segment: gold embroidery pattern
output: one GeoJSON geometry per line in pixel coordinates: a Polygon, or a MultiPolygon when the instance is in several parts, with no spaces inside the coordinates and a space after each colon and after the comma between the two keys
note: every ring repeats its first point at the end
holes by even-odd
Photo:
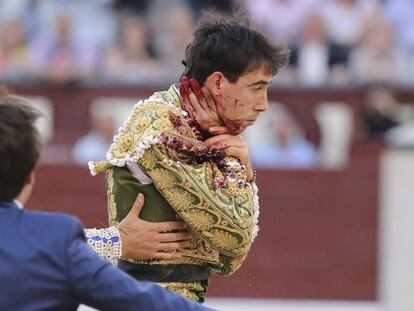
{"type": "Polygon", "coordinates": [[[196,293],[199,292],[204,292],[203,287],[201,283],[199,282],[186,283],[176,282],[158,282],[157,284],[163,288],[176,293],[189,300],[199,301],[199,298],[196,293]]]}
{"type": "Polygon", "coordinates": [[[242,264],[246,258],[248,256],[244,255],[242,256],[234,257],[233,256],[229,262],[229,267],[228,272],[232,273],[233,272],[237,270],[242,264]]]}
{"type": "Polygon", "coordinates": [[[92,161],[88,163],[88,165],[90,168],[92,175],[95,175],[102,172],[106,172],[106,171],[110,166],[110,164],[106,161],[100,161],[94,162],[92,161]]]}
{"type": "MultiPolygon", "coordinates": [[[[161,94],[155,93],[159,95],[153,95],[151,98],[155,99],[155,101],[137,105],[132,112],[124,127],[121,129],[109,151],[110,157],[112,159],[125,159],[137,156],[137,148],[142,141],[143,137],[146,137],[166,131],[172,130],[173,126],[167,117],[172,113],[181,118],[183,123],[185,123],[185,119],[175,111],[166,105],[162,103],[163,99],[161,94]]],[[[162,94],[167,92],[158,92],[162,94]]]]}
{"type": "Polygon", "coordinates": [[[120,145],[119,150],[120,148],[120,152],[127,152],[130,148],[132,144],[132,139],[131,135],[124,135],[120,141],[120,145]]]}
{"type": "Polygon", "coordinates": [[[184,257],[183,258],[189,257],[200,260],[201,262],[216,263],[219,261],[219,252],[212,248],[209,244],[198,237],[194,235],[193,242],[193,246],[187,249],[183,249],[179,251],[184,257]]]}
{"type": "Polygon", "coordinates": [[[238,269],[242,264],[246,258],[247,254],[235,257],[231,257],[223,255],[220,255],[219,260],[219,264],[217,265],[212,265],[211,271],[217,274],[224,276],[228,276],[238,270],[238,269]]]}
{"type": "Polygon", "coordinates": [[[151,118],[147,117],[140,117],[136,122],[136,129],[138,132],[142,132],[146,129],[148,128],[151,123],[151,118]]]}
{"type": "Polygon", "coordinates": [[[109,169],[106,174],[107,187],[108,201],[108,211],[109,225],[112,226],[117,226],[118,222],[115,220],[117,215],[117,211],[116,204],[113,191],[114,182],[113,177],[113,170],[109,169]]]}
{"type": "MultiPolygon", "coordinates": [[[[129,258],[122,257],[123,260],[133,263],[142,264],[159,264],[157,265],[163,264],[167,265],[172,264],[190,264],[201,265],[205,263],[190,257],[183,257],[179,259],[157,260],[158,259],[144,260],[136,260],[129,258]]],[[[218,260],[218,256],[216,260],[217,262],[218,260]]]]}
{"type": "Polygon", "coordinates": [[[158,160],[156,168],[146,171],[153,180],[158,189],[187,224],[218,251],[230,256],[237,256],[247,252],[250,246],[252,226],[252,200],[238,199],[237,192],[230,195],[224,195],[230,190],[220,190],[216,189],[213,191],[205,180],[206,165],[192,166],[171,160],[165,161],[165,157],[156,146],[151,149],[158,160]],[[167,189],[165,183],[158,184],[155,176],[160,174],[159,169],[176,177],[176,182],[170,185],[167,189]],[[207,209],[212,217],[204,217],[207,209]],[[216,192],[221,192],[219,197],[216,192]],[[209,223],[208,227],[205,222],[209,223]]]}
{"type": "Polygon", "coordinates": [[[215,245],[226,250],[230,251],[238,246],[238,240],[232,235],[225,231],[221,230],[213,230],[212,233],[212,239],[215,245]]]}
{"type": "MultiPolygon", "coordinates": [[[[183,190],[178,189],[174,189],[175,187],[172,189],[174,190],[165,190],[165,191],[164,193],[167,200],[172,206],[176,208],[179,214],[180,214],[179,210],[180,211],[192,206],[193,202],[193,198],[190,193],[187,192],[183,190]]],[[[152,177],[152,172],[151,171],[150,176],[152,177]]],[[[162,187],[161,190],[164,190],[162,187]]]]}
{"type": "Polygon", "coordinates": [[[141,166],[147,169],[151,169],[155,167],[156,165],[157,160],[152,151],[150,150],[146,150],[148,151],[144,153],[141,159],[141,166]]]}
{"type": "Polygon", "coordinates": [[[156,120],[155,120],[153,125],[155,129],[156,129],[162,132],[170,131],[173,129],[173,125],[171,123],[168,119],[169,118],[164,117],[156,120]]]}
{"type": "Polygon", "coordinates": [[[199,210],[191,210],[188,212],[183,212],[184,217],[189,220],[188,221],[190,226],[191,227],[198,231],[204,231],[209,229],[214,223],[214,217],[210,214],[206,212],[199,210]]]}
{"type": "MultiPolygon", "coordinates": [[[[163,189],[167,189],[172,188],[175,180],[174,176],[170,174],[164,170],[160,169],[154,169],[152,172],[152,177],[153,181],[157,184],[159,188],[163,189]]],[[[191,200],[191,196],[187,199],[191,200]]]]}

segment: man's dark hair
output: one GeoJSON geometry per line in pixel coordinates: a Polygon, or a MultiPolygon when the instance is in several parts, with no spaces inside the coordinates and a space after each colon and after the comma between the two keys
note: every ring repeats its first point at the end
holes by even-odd
{"type": "Polygon", "coordinates": [[[216,71],[221,71],[228,80],[233,83],[236,82],[241,75],[259,68],[263,65],[267,73],[274,75],[288,62],[289,52],[287,48],[275,44],[270,41],[261,33],[250,28],[245,14],[241,12],[234,13],[232,16],[227,16],[221,15],[216,12],[206,11],[200,20],[199,25],[194,34],[194,39],[186,48],[184,63],[186,67],[183,75],[197,79],[202,85],[210,74],[216,71]]]}
{"type": "Polygon", "coordinates": [[[26,100],[16,96],[0,94],[0,201],[6,201],[13,200],[21,192],[31,172],[35,167],[38,162],[41,148],[40,137],[39,133],[33,124],[41,114],[31,106],[26,100]]]}

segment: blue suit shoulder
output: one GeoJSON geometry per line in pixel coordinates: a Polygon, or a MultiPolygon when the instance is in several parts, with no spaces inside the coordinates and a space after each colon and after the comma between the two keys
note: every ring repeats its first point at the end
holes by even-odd
{"type": "Polygon", "coordinates": [[[66,224],[71,224],[76,223],[80,225],[80,221],[77,217],[62,213],[54,212],[47,212],[24,209],[23,211],[27,216],[31,218],[31,221],[37,221],[46,222],[51,224],[55,223],[63,225],[66,224]]]}
{"type": "Polygon", "coordinates": [[[83,228],[79,219],[73,216],[68,215],[60,213],[53,213],[37,211],[33,211],[25,209],[23,210],[22,221],[27,228],[31,228],[33,234],[45,235],[49,239],[59,239],[62,243],[62,238],[67,237],[65,238],[72,239],[78,237],[83,237],[83,228]]]}

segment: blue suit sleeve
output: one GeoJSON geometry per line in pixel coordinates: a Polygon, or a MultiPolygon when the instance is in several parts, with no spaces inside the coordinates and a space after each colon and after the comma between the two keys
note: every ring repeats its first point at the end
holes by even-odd
{"type": "Polygon", "coordinates": [[[85,241],[85,237],[81,225],[75,221],[71,227],[70,233],[66,242],[68,271],[71,282],[72,290],[77,300],[82,303],[101,310],[119,310],[162,311],[177,310],[184,311],[188,310],[197,311],[201,311],[212,310],[194,302],[188,301],[174,293],[168,292],[162,289],[153,283],[137,281],[122,271],[117,269],[94,253],[85,241]]]}

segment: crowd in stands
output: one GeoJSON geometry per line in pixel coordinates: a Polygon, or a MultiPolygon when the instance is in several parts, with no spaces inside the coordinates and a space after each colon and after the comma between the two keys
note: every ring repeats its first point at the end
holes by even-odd
{"type": "Polygon", "coordinates": [[[253,25],[276,41],[287,44],[291,50],[291,64],[281,72],[273,85],[334,86],[353,86],[379,82],[394,85],[408,86],[414,84],[414,2],[410,0],[201,0],[69,0],[14,0],[0,2],[0,80],[13,84],[46,82],[56,84],[76,83],[99,84],[130,84],[165,85],[177,81],[183,68],[182,62],[186,45],[190,42],[198,18],[203,8],[213,8],[223,12],[228,12],[237,7],[245,8],[253,25]]]}
{"type": "MultiPolygon", "coordinates": [[[[55,85],[79,84],[88,85],[144,85],[164,87],[178,81],[184,68],[182,62],[187,44],[191,42],[194,29],[203,9],[209,8],[228,13],[239,7],[246,11],[254,27],[265,33],[274,41],[287,45],[291,51],[290,64],[279,73],[271,86],[346,87],[380,85],[409,87],[414,85],[414,0],[147,0],[22,0],[0,1],[0,82],[14,85],[45,83],[55,85]]],[[[258,167],[312,168],[323,162],[320,149],[305,139],[304,131],[292,115],[278,111],[263,125],[270,138],[252,147],[252,159],[258,167]]],[[[409,115],[386,89],[368,89],[365,108],[361,117],[362,131],[370,138],[386,139],[391,145],[406,146],[414,144],[413,114],[408,124],[402,115],[409,115]]],[[[104,158],[116,127],[113,120],[104,115],[93,116],[91,131],[74,145],[68,157],[83,166],[88,160],[104,158]]],[[[253,134],[255,143],[258,136],[253,134]]]]}

